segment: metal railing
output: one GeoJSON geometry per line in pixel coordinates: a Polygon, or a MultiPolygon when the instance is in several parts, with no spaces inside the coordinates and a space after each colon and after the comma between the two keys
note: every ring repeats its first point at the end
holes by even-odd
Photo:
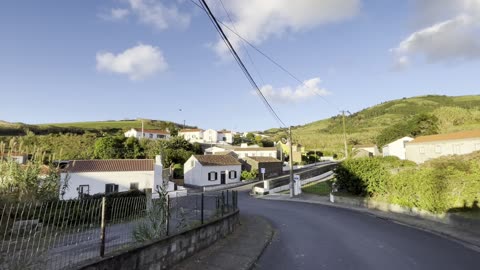
{"type": "Polygon", "coordinates": [[[148,201],[145,196],[89,199],[32,203],[0,204],[0,269],[70,269],[89,259],[100,257],[116,251],[137,246],[141,246],[144,242],[163,238],[192,228],[213,220],[238,209],[237,191],[223,191],[217,192],[202,193],[178,197],[162,197],[148,201]]]}

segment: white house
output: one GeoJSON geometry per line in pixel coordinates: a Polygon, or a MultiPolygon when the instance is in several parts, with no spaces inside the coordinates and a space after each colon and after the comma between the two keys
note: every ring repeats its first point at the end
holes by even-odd
{"type": "Polygon", "coordinates": [[[239,158],[248,157],[271,157],[276,158],[277,156],[277,148],[275,147],[237,147],[232,150],[237,154],[239,158]]]}
{"type": "MultiPolygon", "coordinates": [[[[122,159],[100,160],[77,160],[71,161],[61,173],[61,183],[67,183],[67,189],[64,195],[60,194],[60,199],[72,199],[81,198],[83,194],[88,194],[120,192],[136,189],[142,190],[149,188],[154,193],[164,182],[162,175],[163,168],[160,157],[158,155],[155,160],[151,159],[122,159]]],[[[168,182],[168,191],[174,191],[174,183],[168,182]]]]}
{"type": "Polygon", "coordinates": [[[218,140],[218,132],[216,130],[210,129],[208,129],[203,132],[203,138],[205,143],[216,143],[218,140]]]}
{"type": "Polygon", "coordinates": [[[415,139],[412,138],[407,136],[402,138],[401,138],[394,141],[386,145],[382,148],[382,152],[384,157],[389,156],[395,156],[403,160],[406,159],[405,152],[406,143],[411,141],[415,139]]]}
{"type": "Polygon", "coordinates": [[[170,139],[170,134],[168,131],[160,130],[143,129],[133,128],[128,131],[124,133],[125,137],[134,137],[138,139],[142,138],[153,139],[170,139]]]}
{"type": "Polygon", "coordinates": [[[233,133],[230,131],[226,130],[222,130],[217,132],[217,141],[220,142],[225,142],[231,144],[233,143],[233,133]]]}
{"type": "Polygon", "coordinates": [[[184,182],[186,185],[199,186],[203,186],[225,184],[240,182],[241,167],[241,163],[235,158],[230,155],[192,155],[186,162],[184,165],[184,182]]]}
{"type": "Polygon", "coordinates": [[[430,159],[438,158],[438,157],[450,155],[462,155],[471,153],[475,151],[480,151],[480,130],[473,130],[471,131],[466,131],[447,134],[443,134],[424,136],[418,137],[406,144],[406,159],[418,163],[422,163],[430,159]]]}
{"type": "Polygon", "coordinates": [[[206,148],[204,152],[205,155],[210,155],[220,153],[226,152],[228,150],[225,148],[220,147],[216,146],[214,146],[212,147],[206,148]]]}
{"type": "Polygon", "coordinates": [[[352,149],[355,153],[355,150],[359,151],[361,153],[368,153],[372,156],[376,156],[380,155],[379,149],[378,149],[377,145],[373,144],[370,144],[366,145],[356,145],[352,147],[352,149]]]}
{"type": "Polygon", "coordinates": [[[203,142],[203,131],[205,130],[199,129],[181,129],[178,133],[179,136],[183,136],[185,139],[186,140],[193,143],[194,142],[203,142]]]}
{"type": "Polygon", "coordinates": [[[26,164],[28,159],[28,154],[24,153],[10,152],[1,153],[0,151],[0,159],[8,160],[12,160],[20,164],[26,164]]]}

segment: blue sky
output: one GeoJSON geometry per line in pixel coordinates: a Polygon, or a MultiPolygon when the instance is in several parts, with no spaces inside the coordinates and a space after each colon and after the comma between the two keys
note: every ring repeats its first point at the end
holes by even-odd
{"type": "MultiPolygon", "coordinates": [[[[204,128],[244,130],[262,130],[278,126],[229,54],[224,50],[212,25],[204,13],[188,0],[122,0],[42,1],[6,0],[0,9],[0,86],[1,92],[0,119],[12,122],[46,123],[135,118],[139,117],[184,122],[204,128]]],[[[233,20],[228,19],[218,0],[208,0],[216,15],[306,83],[301,85],[253,50],[248,49],[255,66],[251,64],[238,39],[230,35],[243,60],[282,120],[288,125],[298,125],[336,115],[340,109],[355,111],[392,99],[429,94],[459,95],[480,94],[478,76],[480,53],[480,0],[448,0],[439,5],[435,0],[407,1],[312,0],[287,1],[283,0],[222,0],[233,20]]]]}

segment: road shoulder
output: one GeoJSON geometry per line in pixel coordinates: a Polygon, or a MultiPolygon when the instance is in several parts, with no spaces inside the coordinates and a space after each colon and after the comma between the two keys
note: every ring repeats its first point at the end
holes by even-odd
{"type": "Polygon", "coordinates": [[[240,214],[240,224],[234,232],[228,236],[219,240],[211,246],[186,259],[173,267],[174,270],[187,270],[202,269],[206,270],[229,269],[251,269],[270,242],[275,231],[269,221],[262,217],[254,215],[250,215],[240,214]]]}

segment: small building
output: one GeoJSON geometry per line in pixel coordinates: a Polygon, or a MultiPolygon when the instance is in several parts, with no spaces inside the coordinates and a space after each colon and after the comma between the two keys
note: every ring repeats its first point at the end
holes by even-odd
{"type": "Polygon", "coordinates": [[[389,156],[395,156],[401,159],[401,160],[405,160],[406,159],[405,152],[406,143],[411,141],[415,139],[412,138],[407,136],[402,138],[401,138],[394,141],[386,145],[382,148],[382,153],[384,157],[389,156]]]}
{"type": "Polygon", "coordinates": [[[203,129],[181,129],[178,133],[179,136],[183,136],[185,140],[186,140],[192,143],[195,142],[203,142],[203,129]]]}
{"type": "MultiPolygon", "coordinates": [[[[121,192],[136,189],[140,190],[151,189],[153,193],[160,188],[164,181],[162,174],[163,167],[161,161],[160,156],[157,156],[155,160],[151,159],[121,159],[99,160],[74,160],[69,163],[61,173],[61,186],[66,182],[67,188],[64,194],[60,194],[60,199],[75,199],[80,198],[85,195],[91,195],[101,193],[121,192]]],[[[168,182],[168,191],[173,191],[174,187],[173,183],[168,182]]]]}
{"type": "Polygon", "coordinates": [[[277,149],[274,147],[236,147],[231,150],[237,154],[239,158],[250,157],[271,157],[276,158],[277,154],[277,149]]]}
{"type": "Polygon", "coordinates": [[[369,144],[365,145],[356,145],[352,147],[352,152],[353,152],[352,156],[354,157],[367,156],[376,156],[380,155],[379,149],[378,149],[377,145],[373,144],[369,144]]]}
{"type": "Polygon", "coordinates": [[[271,157],[258,157],[252,156],[254,157],[245,157],[242,159],[243,161],[242,169],[249,171],[254,170],[258,170],[260,176],[261,178],[261,168],[265,168],[265,178],[269,178],[279,176],[283,173],[283,162],[275,158],[271,157]]]}
{"type": "Polygon", "coordinates": [[[196,186],[204,186],[226,184],[238,182],[240,181],[241,168],[241,164],[237,159],[230,155],[192,155],[186,162],[184,165],[184,181],[185,185],[196,186]]]}
{"type": "Polygon", "coordinates": [[[480,130],[474,130],[470,131],[466,131],[446,134],[431,135],[418,137],[406,144],[406,159],[416,162],[417,164],[425,162],[425,161],[443,156],[454,155],[462,155],[471,153],[475,151],[480,151],[480,130]]]}
{"type": "Polygon", "coordinates": [[[125,137],[134,137],[138,139],[144,138],[151,139],[169,139],[170,137],[170,132],[162,130],[143,129],[133,128],[128,131],[124,133],[125,137]]]}
{"type": "Polygon", "coordinates": [[[28,160],[28,154],[24,153],[10,152],[6,152],[4,153],[0,153],[0,159],[7,160],[12,160],[18,163],[19,164],[26,164],[28,160]]]}
{"type": "Polygon", "coordinates": [[[218,140],[218,132],[216,130],[210,129],[208,129],[203,132],[203,138],[205,143],[216,143],[218,140]]]}
{"type": "MultiPolygon", "coordinates": [[[[277,155],[277,157],[281,159],[282,161],[285,160],[285,156],[288,156],[290,152],[290,145],[287,141],[287,144],[280,141],[276,143],[277,155]]],[[[292,156],[293,156],[292,160],[294,163],[298,163],[302,162],[302,155],[305,151],[305,147],[299,144],[294,143],[292,146],[292,156]]]]}
{"type": "Polygon", "coordinates": [[[225,130],[219,130],[221,131],[217,131],[217,141],[220,142],[225,142],[229,144],[232,144],[233,142],[233,133],[231,131],[225,130]]]}
{"type": "Polygon", "coordinates": [[[220,153],[226,152],[228,150],[225,148],[214,146],[211,147],[210,147],[206,149],[205,148],[204,154],[206,155],[210,155],[220,153]]]}

